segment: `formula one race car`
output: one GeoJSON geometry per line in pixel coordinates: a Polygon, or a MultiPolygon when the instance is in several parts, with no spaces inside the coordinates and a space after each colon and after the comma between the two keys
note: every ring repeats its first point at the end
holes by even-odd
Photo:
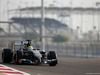
{"type": "Polygon", "coordinates": [[[2,55],[2,59],[4,63],[11,63],[12,62],[17,64],[21,64],[25,63],[37,65],[42,64],[49,64],[49,66],[56,66],[57,62],[58,64],[57,60],[58,62],[57,58],[56,53],[53,51],[46,52],[45,50],[35,49],[32,48],[31,44],[31,40],[27,40],[25,41],[15,41],[13,42],[11,47],[13,48],[9,49],[3,49],[2,55]]]}

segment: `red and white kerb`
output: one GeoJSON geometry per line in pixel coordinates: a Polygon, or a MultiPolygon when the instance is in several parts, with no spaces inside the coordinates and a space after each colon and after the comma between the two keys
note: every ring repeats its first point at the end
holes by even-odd
{"type": "Polygon", "coordinates": [[[4,65],[1,65],[0,63],[0,75],[30,75],[30,74],[17,70],[4,65]]]}

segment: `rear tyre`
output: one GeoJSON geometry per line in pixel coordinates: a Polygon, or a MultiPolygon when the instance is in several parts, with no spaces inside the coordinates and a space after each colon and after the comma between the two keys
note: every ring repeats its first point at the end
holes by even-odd
{"type": "Polygon", "coordinates": [[[2,56],[2,61],[5,63],[10,63],[11,62],[12,56],[11,49],[3,49],[2,56]]]}
{"type": "Polygon", "coordinates": [[[18,64],[22,64],[22,60],[21,62],[22,56],[22,52],[21,51],[17,51],[15,57],[15,63],[18,64]]]}
{"type": "Polygon", "coordinates": [[[51,61],[49,64],[49,66],[56,66],[57,63],[57,59],[56,55],[55,51],[49,51],[49,52],[47,56],[48,61],[49,60],[56,59],[55,61],[51,61]]]}

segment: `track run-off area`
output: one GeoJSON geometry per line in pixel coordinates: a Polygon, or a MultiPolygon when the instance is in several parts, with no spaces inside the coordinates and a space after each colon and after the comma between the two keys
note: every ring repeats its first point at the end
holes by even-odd
{"type": "MultiPolygon", "coordinates": [[[[1,54],[0,57],[0,65],[4,65],[11,68],[18,70],[22,72],[29,73],[31,75],[100,75],[100,58],[95,58],[97,57],[93,58],[58,58],[58,64],[56,66],[52,67],[47,64],[38,65],[38,66],[24,64],[22,65],[18,65],[10,63],[3,63],[1,59],[1,54]]],[[[6,74],[0,73],[0,75],[4,75],[6,74]]],[[[1,69],[0,71],[2,71],[1,69]]]]}

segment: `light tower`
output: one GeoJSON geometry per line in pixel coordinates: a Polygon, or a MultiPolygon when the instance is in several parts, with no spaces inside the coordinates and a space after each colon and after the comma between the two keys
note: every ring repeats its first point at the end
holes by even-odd
{"type": "Polygon", "coordinates": [[[44,0],[41,0],[41,21],[40,30],[40,34],[41,46],[44,51],[45,49],[45,21],[44,14],[45,10],[44,5],[44,0]]]}

